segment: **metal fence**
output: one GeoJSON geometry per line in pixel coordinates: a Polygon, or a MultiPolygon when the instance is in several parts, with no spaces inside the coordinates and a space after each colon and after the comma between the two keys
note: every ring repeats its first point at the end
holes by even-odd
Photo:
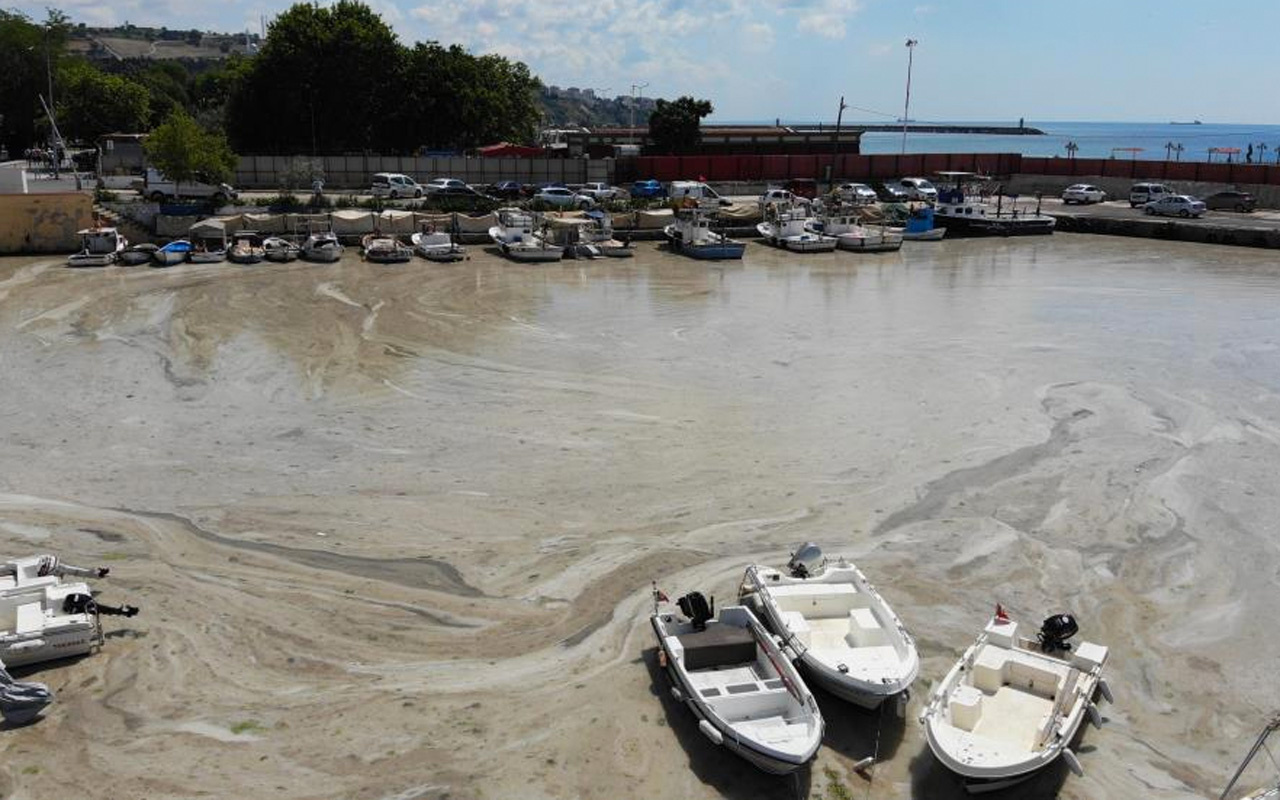
{"type": "MultiPolygon", "coordinates": [[[[380,172],[403,173],[422,183],[438,177],[458,178],[469,183],[488,184],[511,179],[525,183],[562,182],[568,184],[579,184],[593,181],[610,182],[614,181],[614,159],[532,158],[492,158],[360,155],[310,156],[241,156],[233,183],[238,189],[280,189],[291,172],[298,173],[299,159],[318,164],[327,191],[368,191],[374,174],[380,172]]],[[[310,191],[310,179],[299,181],[295,174],[295,190],[310,191]]]]}

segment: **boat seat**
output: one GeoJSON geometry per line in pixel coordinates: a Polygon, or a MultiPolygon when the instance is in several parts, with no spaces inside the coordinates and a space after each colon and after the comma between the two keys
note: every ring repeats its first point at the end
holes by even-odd
{"type": "Polygon", "coordinates": [[[780,614],[782,623],[801,645],[807,648],[811,646],[811,636],[812,630],[807,620],[803,614],[793,611],[785,611],[780,614]]]}
{"type": "Polygon", "coordinates": [[[749,630],[721,623],[712,623],[704,631],[681,634],[677,638],[684,651],[684,665],[686,670],[697,670],[736,665],[752,662],[756,659],[756,640],[749,630]]]}
{"type": "Polygon", "coordinates": [[[981,717],[983,692],[973,686],[961,685],[952,694],[949,703],[949,707],[952,724],[956,727],[969,732],[973,731],[981,717]]]}
{"type": "Polygon", "coordinates": [[[845,638],[849,645],[853,647],[868,647],[881,646],[887,643],[886,633],[870,608],[854,608],[849,611],[849,632],[845,638]]]}
{"type": "Polygon", "coordinates": [[[19,634],[36,632],[40,632],[44,628],[45,617],[42,603],[38,602],[20,604],[16,610],[15,632],[19,634]]]}
{"type": "Polygon", "coordinates": [[[1055,670],[1050,664],[1037,659],[1032,655],[985,646],[978,655],[972,667],[973,685],[984,692],[993,694],[1003,686],[1008,686],[1040,696],[1048,698],[1056,697],[1061,688],[1067,669],[1055,670]]]}

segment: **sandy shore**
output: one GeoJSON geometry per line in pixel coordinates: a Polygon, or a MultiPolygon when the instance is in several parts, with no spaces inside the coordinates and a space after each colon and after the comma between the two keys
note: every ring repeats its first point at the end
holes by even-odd
{"type": "Polygon", "coordinates": [[[0,732],[0,795],[16,798],[417,798],[822,797],[959,798],[958,783],[933,761],[914,716],[928,690],[976,635],[997,600],[1029,624],[1054,611],[1074,611],[1086,639],[1110,645],[1116,704],[1078,746],[1085,778],[1056,768],[1008,797],[1214,798],[1280,695],[1276,687],[1280,504],[1273,489],[1280,448],[1280,270],[1265,252],[1064,235],[1038,241],[942,242],[884,256],[788,256],[753,244],[743,265],[706,266],[642,244],[637,259],[513,267],[478,249],[461,265],[224,265],[72,271],[49,259],[0,259],[0,539],[7,553],[56,552],[72,563],[111,565],[103,600],[141,605],[140,617],[107,620],[108,644],[97,656],[36,671],[59,695],[39,725],[0,732]],[[820,697],[830,734],[814,768],[795,779],[767,778],[714,748],[671,700],[652,656],[648,587],[652,578],[672,596],[698,588],[729,602],[747,562],[779,563],[806,538],[857,560],[917,636],[925,663],[906,722],[820,697]],[[881,761],[870,784],[849,767],[877,750],[881,761]]]}

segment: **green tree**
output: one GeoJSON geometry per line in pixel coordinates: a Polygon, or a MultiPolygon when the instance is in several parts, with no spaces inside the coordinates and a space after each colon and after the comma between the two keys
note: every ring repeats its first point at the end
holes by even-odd
{"type": "Polygon", "coordinates": [[[195,181],[214,183],[230,180],[238,159],[230,148],[223,133],[205,131],[184,110],[176,109],[147,137],[144,146],[147,157],[151,164],[176,184],[195,181]]]}
{"type": "Polygon", "coordinates": [[[354,0],[342,0],[330,6],[297,3],[275,19],[247,77],[237,85],[228,105],[228,132],[238,149],[279,153],[387,150],[399,135],[392,124],[403,99],[401,73],[403,50],[391,28],[368,6],[354,0]],[[263,124],[264,115],[270,115],[270,124],[263,124]]]}
{"type": "Polygon", "coordinates": [[[710,100],[697,100],[689,96],[682,96],[675,101],[657,100],[653,111],[649,119],[649,135],[655,150],[661,153],[679,154],[695,151],[700,141],[700,121],[714,111],[710,100]]]}
{"type": "Polygon", "coordinates": [[[61,87],[57,103],[57,116],[60,129],[65,138],[92,142],[105,133],[116,132],[137,132],[147,129],[149,120],[149,94],[146,88],[124,77],[103,73],[87,62],[79,59],[70,59],[63,63],[58,76],[61,87]]]}
{"type": "MultiPolygon", "coordinates": [[[[0,141],[12,152],[19,152],[35,143],[37,136],[37,120],[43,120],[44,115],[37,97],[48,92],[47,63],[55,73],[58,68],[70,27],[67,18],[61,12],[50,9],[44,25],[34,23],[21,13],[0,10],[0,141]]],[[[42,121],[39,130],[47,133],[47,124],[42,121]]]]}

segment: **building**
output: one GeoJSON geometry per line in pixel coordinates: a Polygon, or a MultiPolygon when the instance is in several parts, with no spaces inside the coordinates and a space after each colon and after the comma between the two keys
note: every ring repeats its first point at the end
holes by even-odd
{"type": "Polygon", "coordinates": [[[112,133],[99,137],[98,144],[100,155],[100,175],[126,175],[141,174],[145,167],[145,153],[142,146],[147,134],[112,133]]]}

